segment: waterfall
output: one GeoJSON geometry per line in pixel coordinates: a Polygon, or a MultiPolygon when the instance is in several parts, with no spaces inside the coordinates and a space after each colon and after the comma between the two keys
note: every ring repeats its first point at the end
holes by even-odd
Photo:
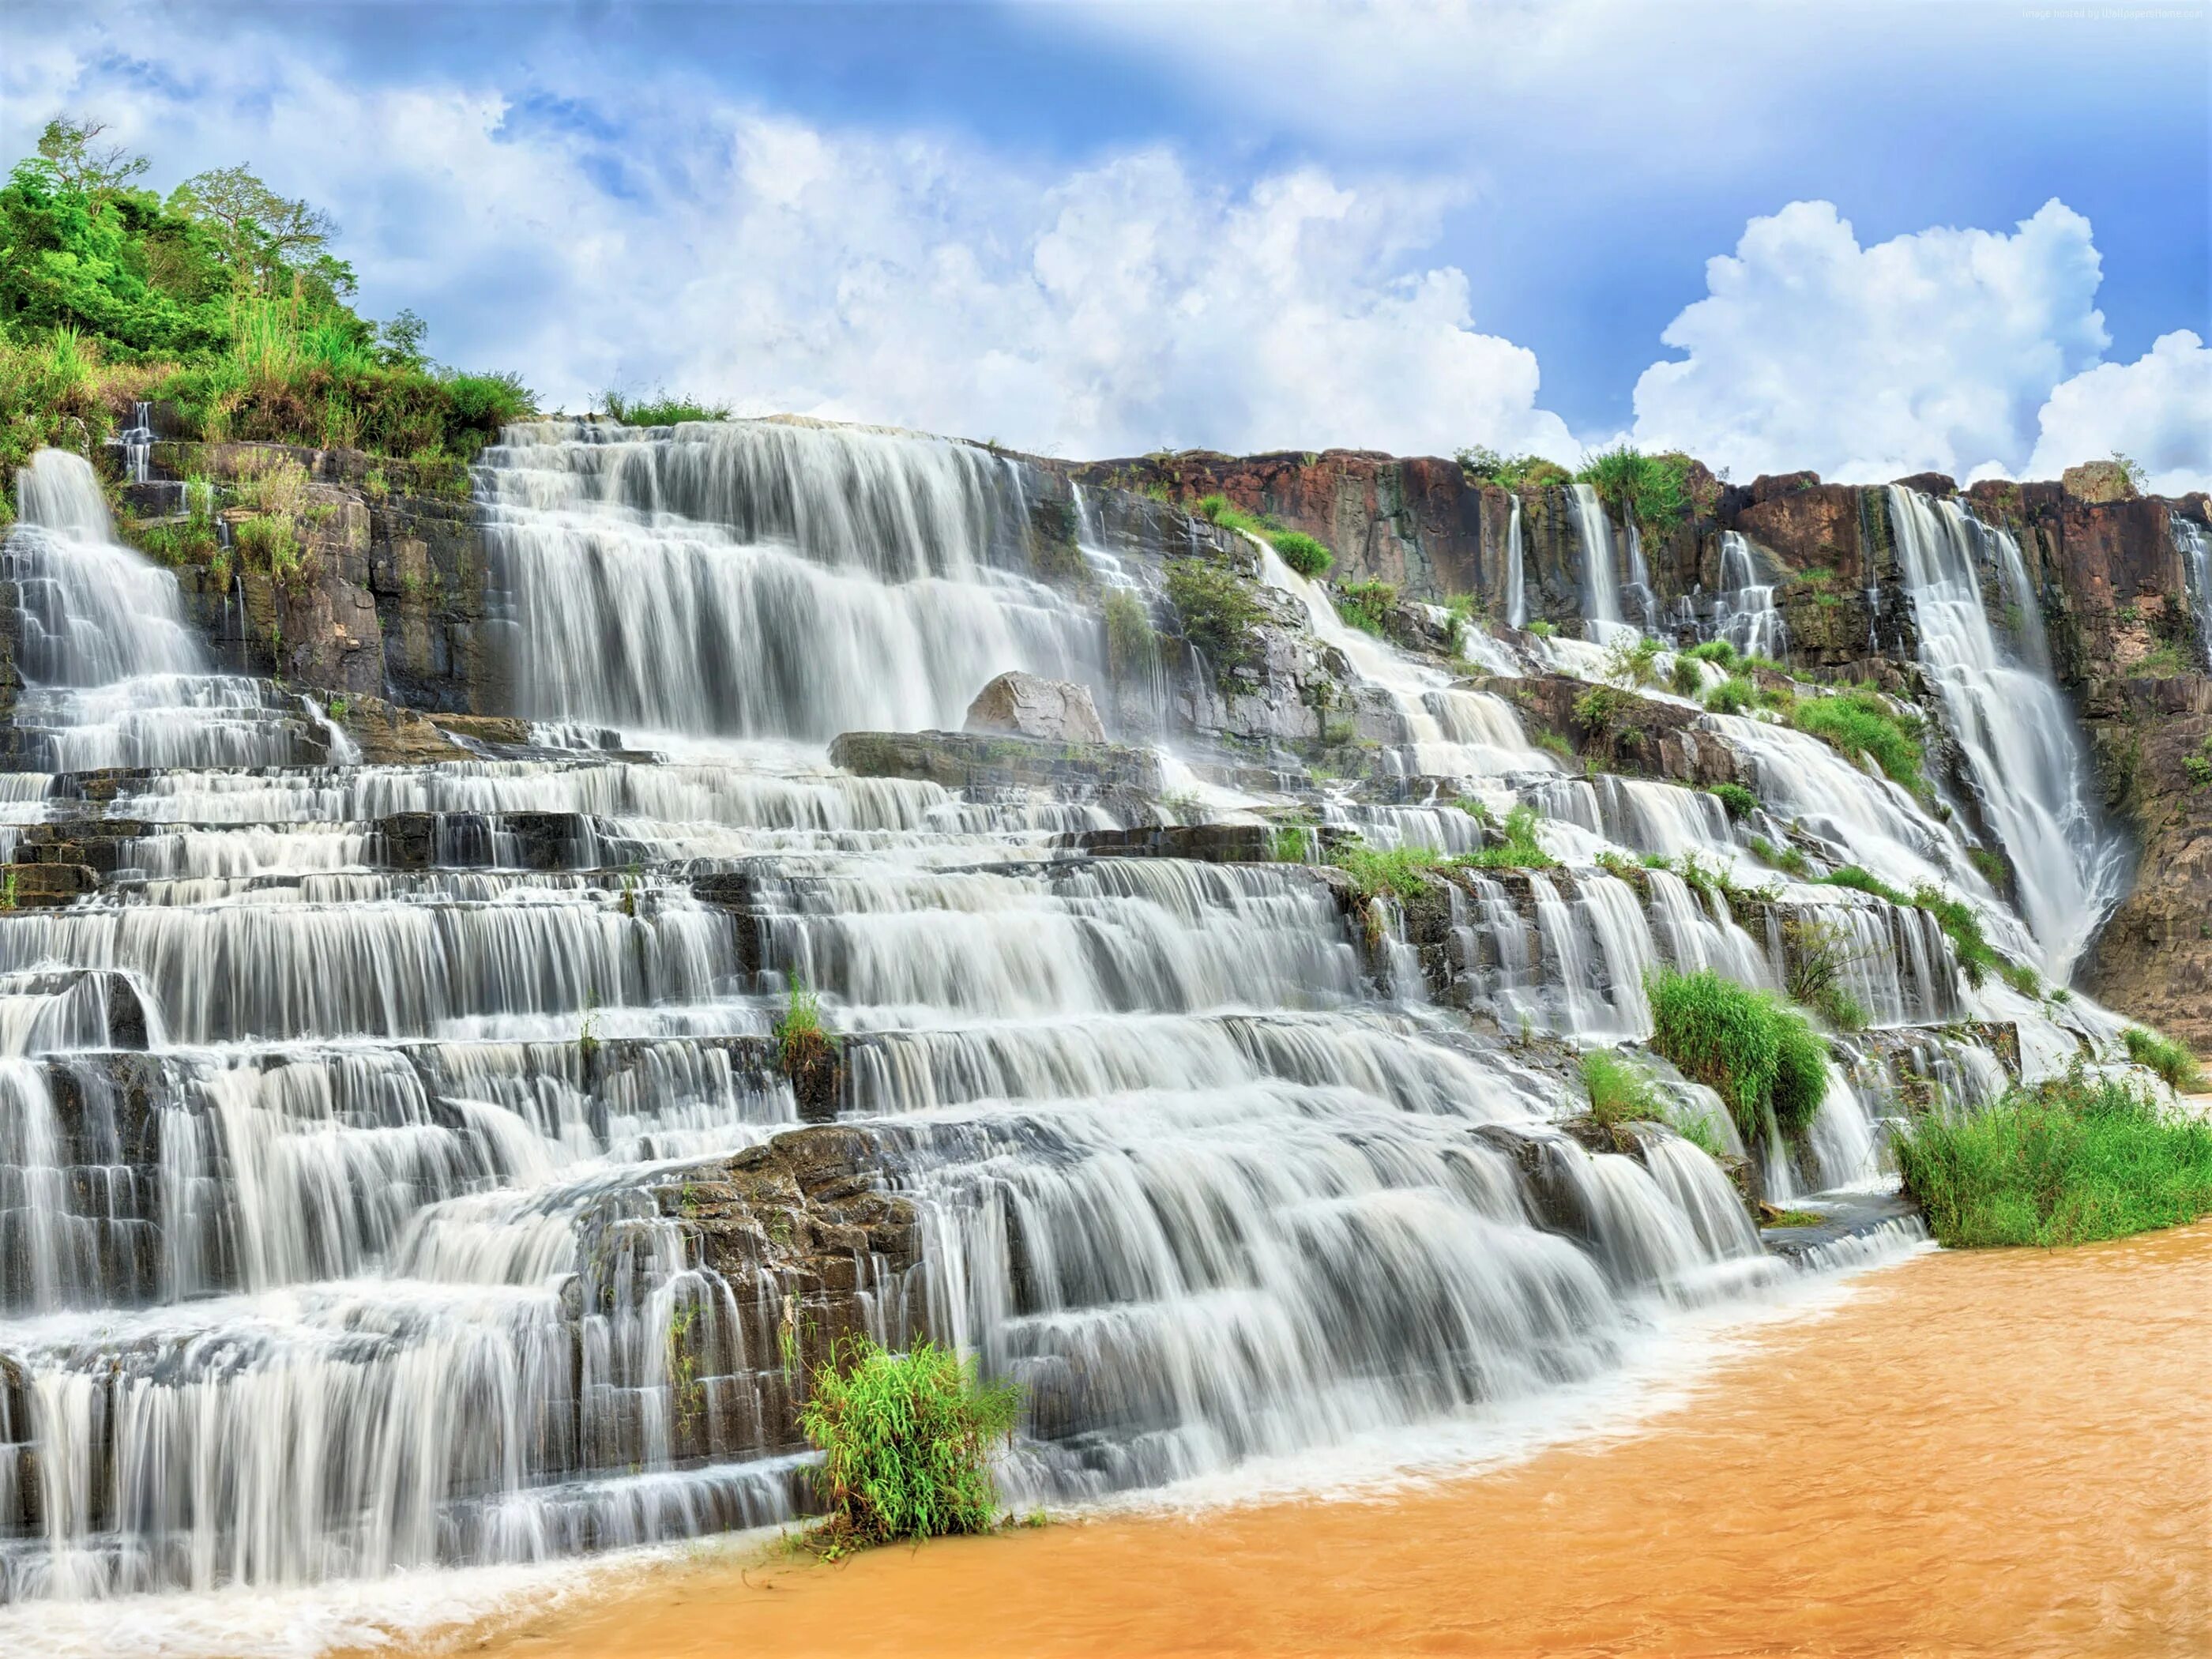
{"type": "Polygon", "coordinates": [[[1740,653],[1781,659],[1786,653],[1786,639],[1783,619],[1774,603],[1772,585],[1757,583],[1748,543],[1740,532],[1728,530],[1722,534],[1720,574],[1722,590],[1716,609],[1715,635],[1730,642],[1740,653]]]}
{"type": "Polygon", "coordinates": [[[990,678],[1012,668],[1104,684],[1098,626],[1031,574],[1020,468],[970,445],[779,421],[743,421],[641,430],[596,422],[545,422],[512,428],[478,468],[489,553],[507,600],[520,711],[539,719],[584,720],[646,732],[822,741],[848,729],[959,728],[969,701],[990,678]]]}
{"type": "Polygon", "coordinates": [[[1525,627],[1528,619],[1525,587],[1523,527],[1523,506],[1518,490],[1512,493],[1506,557],[1506,619],[1510,626],[1517,629],[1525,627]]]}
{"type": "Polygon", "coordinates": [[[1620,605],[1610,521],[1593,485],[1577,483],[1571,486],[1574,514],[1583,556],[1583,614],[1589,638],[1601,645],[1626,629],[1620,605]]]}
{"type": "Polygon", "coordinates": [[[2201,659],[2212,665],[2212,535],[2203,524],[2179,513],[2170,513],[2168,520],[2170,532],[2179,556],[2196,626],[2201,659]]]}
{"type": "Polygon", "coordinates": [[[18,522],[0,550],[0,568],[19,594],[18,665],[26,682],[16,719],[42,763],[57,770],[142,766],[280,764],[319,754],[327,740],[321,722],[310,717],[302,702],[258,681],[210,673],[205,647],[186,619],[176,578],[117,540],[104,499],[88,463],[64,452],[43,448],[18,475],[18,522]]]}
{"type": "MultiPolygon", "coordinates": [[[[1011,666],[1104,680],[1103,628],[1077,592],[1158,592],[1164,516],[1119,496],[1058,498],[1039,470],[969,445],[779,421],[634,428],[553,421],[512,428],[477,473],[501,643],[533,741],[427,765],[367,765],[302,699],[210,668],[174,578],[118,544],[83,464],[38,457],[5,555],[22,592],[25,738],[59,770],[128,763],[119,776],[0,776],[0,836],[98,839],[112,878],[66,907],[0,911],[0,1599],[27,1602],[210,1590],[280,1620],[301,1585],[666,1542],[794,1518],[814,1501],[779,1340],[789,1296],[806,1322],[902,1346],[928,1334],[1025,1390],[1003,1484],[1022,1507],[1237,1471],[1255,1457],[1327,1460],[1504,1413],[1542,1421],[1560,1389],[1605,1382],[1690,1310],[1770,1296],[1799,1270],[1766,1255],[1720,1167],[1658,1123],[1595,1153],[1562,1127],[1586,1103],[1522,1031],[1587,1044],[1649,1036],[1645,970],[1667,962],[1775,983],[1782,951],[1710,884],[1629,862],[1638,852],[1732,862],[1737,830],[1715,796],[1649,779],[1572,777],[1528,739],[1512,704],[1344,623],[1326,593],[1255,546],[1257,567],[1371,719],[1397,726],[1368,779],[1304,790],[1315,839],[1474,853],[1519,799],[1540,810],[1547,869],[1455,868],[1419,901],[1357,892],[1325,861],[1222,862],[1081,850],[1082,832],[1156,833],[1156,805],[1117,789],[971,789],[842,773],[818,746],[846,728],[954,726],[982,683],[1011,666]],[[793,1086],[774,1034],[794,981],[816,996],[840,1043],[834,1083],[793,1086]]],[[[1942,879],[1987,906],[2000,945],[2027,934],[1912,799],[1795,731],[1700,715],[1696,738],[1735,750],[1775,814],[1905,884],[1942,879]]],[[[1927,918],[1836,890],[1790,887],[1768,908],[1832,917],[1869,951],[1852,988],[1885,1024],[1978,1018],[1927,918]]],[[[1813,1158],[1842,1181],[1879,1164],[1872,1082],[1823,1113],[1813,1158]]],[[[1591,580],[1613,594],[1610,530],[1579,490],[1591,580]]],[[[1710,1117],[1717,1097],[1670,1079],[1668,1095],[1710,1117]]]]}
{"type": "Polygon", "coordinates": [[[1962,749],[1990,823],[2020,872],[2021,903],[2046,972],[2063,983],[2120,892],[2124,875],[2124,849],[2104,826],[2073,714],[2049,673],[2046,651],[2039,665],[2024,667],[2000,650],[1984,606],[1977,565],[1985,553],[2023,601],[2023,637],[2032,655],[2040,648],[2042,624],[2024,623],[2036,610],[2010,533],[1983,524],[1956,501],[1937,501],[1906,487],[1893,485],[1887,491],[1901,571],[1918,630],[1920,659],[1940,690],[1948,726],[1962,749]]]}

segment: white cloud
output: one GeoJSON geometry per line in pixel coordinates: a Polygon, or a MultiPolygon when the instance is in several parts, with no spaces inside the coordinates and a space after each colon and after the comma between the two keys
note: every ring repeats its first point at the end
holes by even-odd
{"type": "Polygon", "coordinates": [[[1534,355],[1473,328],[1463,273],[1420,260],[1450,193],[1391,178],[1346,184],[1311,168],[1284,171],[1232,190],[1196,177],[1174,153],[1147,149],[1055,175],[940,142],[824,130],[728,104],[706,88],[651,88],[591,106],[592,121],[551,118],[483,85],[363,86],[321,70],[290,43],[241,33],[218,43],[162,33],[159,68],[125,56],[129,32],[85,22],[0,74],[16,120],[64,106],[107,113],[173,178],[202,167],[250,159],[279,187],[331,208],[373,313],[411,306],[433,320],[432,349],[475,366],[515,368],[550,398],[577,408],[608,383],[666,386],[766,410],[908,425],[1085,455],[1201,444],[1236,450],[1347,444],[1435,453],[1473,441],[1572,455],[1565,424],[1540,408],[1534,355]]]}
{"type": "Polygon", "coordinates": [[[2212,488],[2212,350],[2193,332],[2184,330],[2164,335],[2135,363],[2103,363],[2057,386],[2039,415],[2040,436],[2028,465],[2028,477],[2057,477],[2066,466],[2120,452],[2145,467],[2152,492],[2173,495],[2212,488]]]}
{"type": "Polygon", "coordinates": [[[2054,199],[2008,234],[1936,228],[1864,247],[1828,202],[1798,202],[1748,223],[1734,254],[1707,262],[1708,295],[1681,311],[1661,337],[1686,357],[1653,364],[1637,382],[1635,437],[1648,446],[1680,447],[1743,475],[1806,467],[1840,479],[1881,479],[1929,468],[1963,476],[1991,464],[2016,475],[2035,441],[2037,414],[2057,383],[2093,365],[2108,338],[2094,301],[2100,266],[2087,221],[2054,199]]]}

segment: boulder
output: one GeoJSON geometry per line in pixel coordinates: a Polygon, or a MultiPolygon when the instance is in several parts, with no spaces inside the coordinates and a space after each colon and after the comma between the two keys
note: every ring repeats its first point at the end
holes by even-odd
{"type": "Polygon", "coordinates": [[[986,686],[968,708],[963,728],[967,732],[1019,736],[1060,743],[1103,743],[1106,734],[1089,689],[1077,684],[1013,672],[1000,674],[986,686]]]}
{"type": "Polygon", "coordinates": [[[2061,477],[2065,495],[2088,503],[2110,503],[2134,499],[2138,493],[2126,467],[2118,460],[2098,460],[2065,469],[2061,477]]]}

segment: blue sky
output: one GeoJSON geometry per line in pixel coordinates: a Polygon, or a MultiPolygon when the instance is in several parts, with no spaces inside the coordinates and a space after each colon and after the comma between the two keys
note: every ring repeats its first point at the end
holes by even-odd
{"type": "Polygon", "coordinates": [[[1687,446],[1740,473],[1789,465],[1863,477],[1919,467],[2021,473],[2125,447],[2172,488],[2212,481],[2212,30],[2204,5],[1555,3],[1329,0],[1271,4],[25,6],[0,20],[0,138],[19,154],[55,108],[100,114],[155,158],[159,179],[240,159],[337,213],[370,311],[420,310],[446,358],[519,369],[552,399],[580,407],[599,386],[665,385],[768,410],[933,427],[1077,455],[1182,446],[1444,449],[1474,441],[1572,455],[1620,435],[1687,446]]]}

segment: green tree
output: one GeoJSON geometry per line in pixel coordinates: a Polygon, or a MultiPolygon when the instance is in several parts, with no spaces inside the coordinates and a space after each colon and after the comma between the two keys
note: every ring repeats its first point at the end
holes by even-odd
{"type": "Polygon", "coordinates": [[[328,213],[302,200],[281,197],[248,168],[240,166],[207,170],[185,181],[169,198],[170,210],[209,228],[220,245],[237,287],[276,293],[288,275],[312,278],[337,296],[350,296],[356,283],[351,266],[328,252],[339,228],[328,213]]]}
{"type": "Polygon", "coordinates": [[[131,154],[119,143],[100,144],[107,125],[90,118],[74,119],[64,114],[47,122],[38,144],[38,153],[62,188],[85,195],[96,215],[123,192],[131,180],[143,174],[150,165],[147,158],[131,154]]]}

